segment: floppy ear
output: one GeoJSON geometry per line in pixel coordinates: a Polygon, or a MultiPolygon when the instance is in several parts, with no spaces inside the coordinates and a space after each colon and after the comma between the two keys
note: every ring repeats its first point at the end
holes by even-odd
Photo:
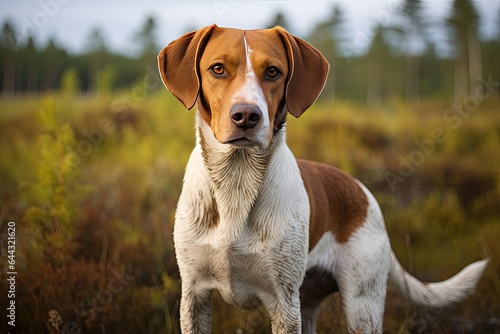
{"type": "Polygon", "coordinates": [[[320,52],[315,48],[305,41],[290,34],[284,29],[280,27],[275,27],[283,41],[288,54],[289,70],[285,94],[287,111],[295,117],[300,117],[305,110],[317,99],[324,87],[328,74],[329,68],[329,64],[320,52]]]}
{"type": "Polygon", "coordinates": [[[159,71],[162,80],[167,89],[178,99],[182,102],[187,109],[191,109],[196,103],[200,87],[200,81],[198,73],[198,63],[208,40],[213,29],[217,27],[215,24],[186,34],[178,39],[173,41],[161,50],[157,58],[159,71]]]}

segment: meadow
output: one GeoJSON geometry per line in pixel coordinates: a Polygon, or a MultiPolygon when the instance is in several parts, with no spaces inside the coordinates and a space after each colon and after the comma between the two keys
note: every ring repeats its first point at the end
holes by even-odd
{"type": "MultiPolygon", "coordinates": [[[[8,222],[16,222],[16,328],[19,333],[179,333],[178,316],[180,284],[172,242],[174,210],[181,188],[184,168],[194,143],[194,113],[183,109],[182,105],[163,89],[154,91],[131,89],[118,93],[81,95],[73,92],[7,97],[0,99],[0,210],[2,240],[6,238],[8,222]]],[[[288,117],[287,136],[289,145],[297,157],[330,163],[347,171],[366,184],[380,202],[393,248],[403,266],[422,281],[438,281],[452,276],[470,262],[489,257],[490,264],[475,293],[464,302],[446,309],[423,309],[410,305],[389,288],[384,323],[386,333],[498,333],[500,328],[500,98],[486,89],[485,94],[453,102],[429,98],[411,105],[395,98],[374,109],[349,101],[320,100],[299,119],[288,117]]],[[[268,321],[263,310],[241,311],[227,305],[214,294],[213,333],[269,333],[268,321]]],[[[323,304],[318,327],[319,333],[344,332],[345,325],[338,295],[333,295],[323,304]]],[[[6,285],[7,259],[5,245],[2,241],[2,285],[6,285]]],[[[2,305],[8,305],[7,294],[1,293],[2,305]]],[[[2,333],[10,328],[2,320],[2,333]]]]}

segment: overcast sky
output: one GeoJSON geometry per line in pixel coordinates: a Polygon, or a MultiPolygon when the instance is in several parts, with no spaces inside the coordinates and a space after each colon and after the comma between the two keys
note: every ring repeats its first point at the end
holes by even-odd
{"type": "MultiPolygon", "coordinates": [[[[82,52],[92,28],[100,27],[111,50],[130,53],[134,51],[133,36],[144,22],[147,16],[153,16],[158,22],[158,42],[162,46],[178,37],[188,29],[194,29],[213,23],[224,26],[248,29],[260,28],[269,23],[279,10],[283,12],[291,26],[292,33],[304,37],[316,23],[326,17],[334,4],[339,5],[344,11],[347,21],[346,25],[353,42],[353,52],[363,48],[363,44],[370,40],[372,28],[376,22],[388,24],[397,20],[396,9],[401,0],[339,0],[335,1],[319,0],[145,0],[138,1],[123,0],[0,0],[0,23],[8,19],[16,28],[18,40],[24,41],[31,30],[37,41],[44,42],[50,37],[74,52],[82,52]]],[[[482,18],[481,32],[483,36],[490,37],[499,33],[500,0],[475,0],[474,3],[482,18]]],[[[426,18],[431,22],[438,22],[448,15],[452,0],[424,0],[426,18]]],[[[445,37],[443,31],[437,31],[434,37],[438,42],[445,37]]]]}

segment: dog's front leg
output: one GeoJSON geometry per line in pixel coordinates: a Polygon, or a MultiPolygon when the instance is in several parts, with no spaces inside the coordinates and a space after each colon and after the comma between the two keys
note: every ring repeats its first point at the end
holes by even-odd
{"type": "Polygon", "coordinates": [[[300,306],[299,291],[293,292],[291,297],[287,300],[283,300],[279,302],[271,309],[268,306],[268,311],[270,316],[272,331],[273,334],[301,334],[301,321],[300,306]]]}
{"type": "Polygon", "coordinates": [[[210,296],[210,290],[197,291],[197,290],[194,284],[189,284],[182,283],[182,293],[180,305],[180,314],[181,332],[184,334],[207,334],[211,333],[211,322],[212,314],[210,296]]]}

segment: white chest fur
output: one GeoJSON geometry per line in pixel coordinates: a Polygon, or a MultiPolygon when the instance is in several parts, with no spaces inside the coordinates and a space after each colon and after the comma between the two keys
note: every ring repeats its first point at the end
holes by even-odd
{"type": "Polygon", "coordinates": [[[296,161],[285,142],[285,133],[277,134],[271,154],[258,156],[250,152],[239,152],[232,162],[227,162],[229,149],[212,138],[203,121],[199,121],[198,142],[187,165],[182,193],[177,207],[174,237],[177,258],[183,284],[194,284],[196,289],[207,290],[218,289],[225,300],[239,306],[255,306],[255,302],[272,303],[283,292],[283,286],[295,287],[298,292],[305,271],[308,242],[309,202],[296,161]],[[207,164],[206,147],[211,150],[209,159],[219,159],[207,164]],[[265,159],[256,163],[251,159],[265,159]],[[264,170],[258,170],[264,165],[264,170]]]}

